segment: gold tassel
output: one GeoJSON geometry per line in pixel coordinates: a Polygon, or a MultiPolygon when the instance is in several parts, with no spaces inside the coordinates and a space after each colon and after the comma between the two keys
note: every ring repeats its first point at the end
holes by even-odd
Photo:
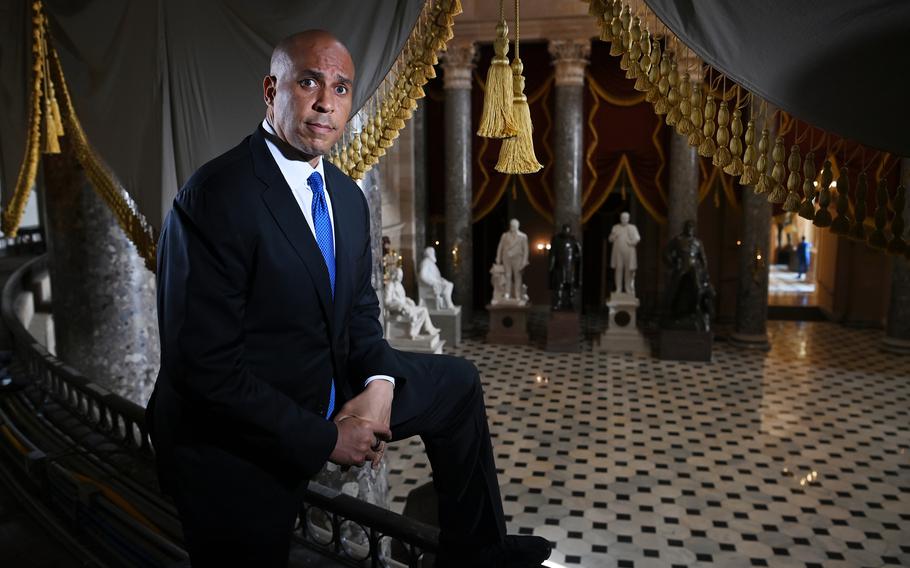
{"type": "Polygon", "coordinates": [[[866,204],[868,191],[867,178],[865,172],[861,172],[858,177],[857,190],[854,199],[854,221],[848,236],[854,240],[865,242],[867,238],[867,231],[865,226],[866,210],[866,204]]]}
{"type": "Polygon", "coordinates": [[[614,0],[612,7],[612,16],[610,24],[610,40],[611,44],[609,54],[612,56],[618,56],[622,54],[622,19],[621,19],[623,8],[622,4],[620,0],[614,0]]]}
{"type": "Polygon", "coordinates": [[[590,0],[589,9],[589,15],[599,17],[604,13],[605,7],[605,0],[590,0]]]}
{"type": "Polygon", "coordinates": [[[756,170],[758,174],[758,179],[754,190],[756,194],[762,194],[767,193],[770,189],[769,179],[767,174],[768,164],[768,153],[770,144],[769,139],[769,129],[763,128],[760,139],[758,149],[758,157],[756,166],[756,170]]]}
{"type": "Polygon", "coordinates": [[[658,101],[660,96],[659,89],[659,82],[661,75],[661,69],[663,57],[659,40],[654,39],[652,43],[651,67],[648,73],[648,89],[645,96],[645,100],[653,105],[658,101]]]}
{"type": "Polygon", "coordinates": [[[672,63],[671,56],[665,52],[662,56],[660,67],[660,77],[657,84],[657,88],[659,95],[654,106],[655,110],[658,114],[666,114],[669,110],[667,97],[670,89],[669,77],[672,67],[672,63]]]}
{"type": "Polygon", "coordinates": [[[514,136],[517,130],[513,116],[513,110],[512,73],[507,56],[509,48],[508,29],[505,20],[501,20],[496,28],[497,37],[494,43],[494,55],[487,75],[486,90],[484,96],[483,108],[477,135],[488,138],[504,138],[514,136]]]}
{"type": "Polygon", "coordinates": [[[905,207],[905,188],[900,184],[897,189],[891,205],[894,215],[891,222],[891,229],[892,237],[887,246],[887,252],[894,254],[901,254],[907,251],[907,245],[903,238],[905,227],[904,215],[905,207]]]}
{"type": "Polygon", "coordinates": [[[742,164],[743,162],[743,171],[740,177],[740,184],[745,185],[754,185],[758,179],[756,168],[754,165],[755,155],[755,149],[753,146],[755,134],[755,120],[750,118],[747,127],[744,139],[746,146],[743,155],[742,164]]]}
{"type": "Polygon", "coordinates": [[[620,44],[621,53],[620,68],[624,71],[628,69],[629,63],[629,53],[631,38],[630,30],[632,19],[629,5],[623,7],[620,19],[621,21],[620,44]]]}
{"type": "Polygon", "coordinates": [[[45,134],[45,144],[44,153],[49,154],[59,154],[61,150],[55,125],[52,106],[49,99],[45,98],[44,128],[45,134]]]}
{"type": "Polygon", "coordinates": [[[651,58],[652,46],[649,31],[646,29],[642,31],[642,37],[640,42],[641,58],[638,64],[638,73],[634,87],[637,91],[645,92],[650,88],[649,75],[651,67],[651,58]]]}
{"type": "Polygon", "coordinates": [[[512,62],[513,78],[513,115],[518,130],[515,136],[504,139],[495,169],[501,173],[514,174],[520,174],[535,173],[543,167],[538,161],[534,152],[532,133],[532,124],[527,99],[524,93],[525,79],[523,75],[523,64],[517,56],[512,62]]]}
{"type": "MultiPolygon", "coordinates": [[[[831,212],[827,210],[831,202],[831,182],[834,178],[834,174],[831,171],[831,162],[825,159],[825,164],[822,168],[822,177],[821,190],[818,194],[818,211],[815,212],[815,218],[811,223],[817,227],[831,227],[831,212]]],[[[844,170],[841,170],[841,176],[844,178],[848,177],[843,174],[844,170]]]]}
{"type": "Polygon", "coordinates": [[[686,136],[692,131],[692,123],[690,118],[691,110],[691,85],[689,73],[684,73],[680,80],[679,87],[679,98],[678,109],[680,116],[676,123],[676,131],[681,135],[686,136]]]}
{"type": "MultiPolygon", "coordinates": [[[[850,206],[849,199],[850,189],[849,170],[846,166],[841,169],[840,178],[837,183],[837,197],[836,208],[837,216],[833,221],[829,221],[830,229],[833,234],[841,235],[845,236],[849,234],[852,221],[849,211],[850,206]]],[[[825,193],[831,194],[823,188],[819,198],[820,205],[825,193]]],[[[823,209],[830,220],[830,214],[826,205],[823,209]]],[[[816,220],[822,212],[822,208],[816,214],[816,220]]],[[[830,187],[830,175],[826,187],[830,187]]],[[[823,183],[824,181],[824,171],[823,173],[823,183]]]]}
{"type": "Polygon", "coordinates": [[[800,201],[799,195],[797,192],[801,185],[800,172],[801,161],[800,156],[800,149],[798,145],[794,144],[791,149],[787,164],[789,173],[786,186],[788,193],[783,205],[783,209],[788,212],[795,212],[799,209],[800,201]]]}
{"type": "Polygon", "coordinates": [[[703,125],[702,85],[700,81],[692,80],[690,87],[690,121],[692,125],[688,138],[688,145],[697,148],[703,140],[704,136],[702,131],[703,125]]]}
{"type": "Polygon", "coordinates": [[[731,125],[731,132],[732,136],[729,145],[729,150],[731,157],[730,162],[723,170],[731,176],[739,176],[743,175],[744,165],[742,157],[743,152],[742,141],[743,130],[741,116],[741,112],[738,108],[733,111],[733,117],[731,125]]]}
{"type": "Polygon", "coordinates": [[[798,210],[798,215],[810,221],[814,219],[815,211],[814,199],[816,194],[815,189],[815,183],[814,179],[816,175],[814,152],[811,151],[806,154],[803,164],[803,178],[802,191],[804,198],[798,210]]]}
{"type": "Polygon", "coordinates": [[[784,162],[786,155],[783,138],[778,136],[772,151],[772,158],[773,164],[771,174],[772,184],[771,191],[768,197],[768,201],[772,203],[782,203],[786,197],[786,189],[783,183],[785,171],[785,166],[784,162]]]}
{"type": "Polygon", "coordinates": [[[732,159],[731,153],[728,147],[730,140],[729,132],[728,128],[730,117],[727,101],[722,99],[718,113],[718,126],[716,136],[717,148],[711,162],[719,168],[723,168],[729,164],[732,159]]]}
{"type": "Polygon", "coordinates": [[[681,117],[681,112],[679,108],[679,104],[681,99],[679,89],[680,77],[676,60],[673,57],[670,73],[668,77],[669,89],[667,97],[667,107],[668,111],[665,119],[667,126],[674,127],[681,117]]]}
{"type": "Polygon", "coordinates": [[[878,184],[876,194],[876,206],[874,214],[874,220],[875,228],[868,237],[868,245],[873,248],[879,250],[884,250],[887,246],[887,240],[884,232],[887,224],[888,216],[888,205],[887,180],[881,177],[878,184]]]}
{"type": "Polygon", "coordinates": [[[704,123],[703,130],[704,138],[698,148],[698,153],[703,157],[712,157],[716,150],[714,139],[716,106],[713,96],[709,93],[705,104],[704,117],[704,123]]]}
{"type": "Polygon", "coordinates": [[[641,73],[639,61],[642,53],[640,44],[642,35],[640,24],[640,18],[636,16],[633,20],[630,32],[629,63],[626,75],[626,79],[637,79],[641,73]]]}

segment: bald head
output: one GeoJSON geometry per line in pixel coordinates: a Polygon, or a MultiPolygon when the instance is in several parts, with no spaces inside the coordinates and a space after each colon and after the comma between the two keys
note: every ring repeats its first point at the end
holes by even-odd
{"type": "Polygon", "coordinates": [[[263,93],[267,108],[267,118],[279,137],[302,153],[315,167],[320,156],[328,152],[341,136],[351,111],[354,74],[354,64],[346,47],[329,32],[322,30],[308,30],[288,36],[273,49],[269,75],[263,80],[263,93]]]}

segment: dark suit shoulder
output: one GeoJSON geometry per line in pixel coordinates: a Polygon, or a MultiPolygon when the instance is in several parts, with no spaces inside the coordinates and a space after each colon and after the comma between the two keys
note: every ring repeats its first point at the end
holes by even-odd
{"type": "Polygon", "coordinates": [[[248,136],[235,147],[209,161],[200,167],[181,188],[180,193],[190,192],[195,193],[204,192],[208,194],[219,193],[231,198],[235,197],[234,192],[249,189],[252,181],[256,179],[254,174],[248,136]]]}

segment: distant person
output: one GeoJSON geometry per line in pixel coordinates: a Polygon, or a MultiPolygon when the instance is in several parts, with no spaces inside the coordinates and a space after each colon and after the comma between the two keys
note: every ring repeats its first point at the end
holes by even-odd
{"type": "Polygon", "coordinates": [[[801,241],[797,246],[796,252],[798,263],[797,271],[798,273],[797,279],[801,279],[803,275],[807,273],[810,261],[811,251],[811,243],[807,242],[805,237],[801,237],[801,241]]]}

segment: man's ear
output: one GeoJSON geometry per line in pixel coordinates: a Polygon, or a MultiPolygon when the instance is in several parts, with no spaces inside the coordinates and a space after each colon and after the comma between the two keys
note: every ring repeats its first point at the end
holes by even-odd
{"type": "Polygon", "coordinates": [[[276,93],[276,88],[277,78],[273,75],[267,75],[263,81],[263,94],[265,103],[270,106],[273,104],[276,93]]]}

